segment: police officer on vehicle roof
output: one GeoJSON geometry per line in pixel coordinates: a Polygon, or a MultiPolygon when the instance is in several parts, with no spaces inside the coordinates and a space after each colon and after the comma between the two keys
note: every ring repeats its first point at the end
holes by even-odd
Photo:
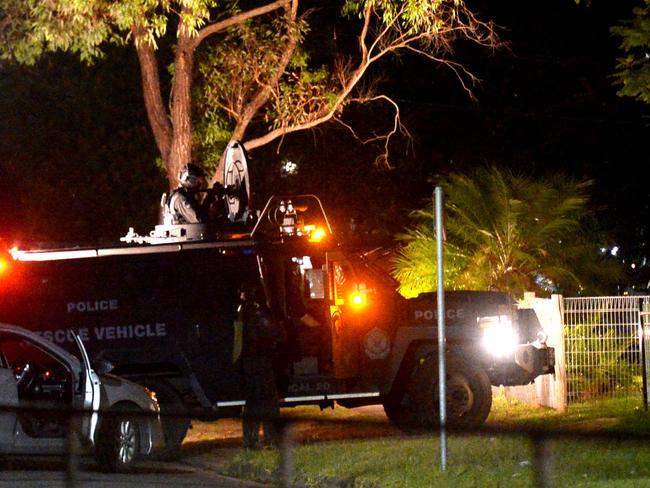
{"type": "Polygon", "coordinates": [[[207,219],[208,210],[214,198],[213,192],[208,191],[206,197],[201,204],[198,199],[198,193],[202,191],[206,184],[205,174],[202,169],[190,163],[185,165],[178,175],[180,186],[171,193],[167,202],[169,212],[171,216],[171,223],[175,225],[182,224],[189,224],[205,222],[207,219]]]}

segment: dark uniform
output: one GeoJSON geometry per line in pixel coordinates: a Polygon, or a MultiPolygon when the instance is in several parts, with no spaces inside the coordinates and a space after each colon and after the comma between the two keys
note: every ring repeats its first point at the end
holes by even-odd
{"type": "Polygon", "coordinates": [[[202,169],[192,164],[186,164],[178,175],[180,187],[173,190],[168,199],[166,211],[170,218],[168,224],[176,225],[201,223],[207,221],[210,207],[217,196],[218,192],[218,188],[214,188],[208,191],[203,190],[206,183],[205,174],[202,169]],[[206,193],[206,196],[201,203],[198,197],[200,192],[206,193]]]}
{"type": "Polygon", "coordinates": [[[277,419],[279,415],[279,402],[274,364],[279,346],[284,340],[284,332],[277,322],[271,319],[264,305],[257,302],[254,297],[245,297],[239,312],[243,326],[243,341],[241,357],[244,380],[246,405],[243,412],[243,443],[245,448],[254,449],[261,447],[259,436],[259,428],[263,426],[265,442],[275,445],[279,442],[279,431],[277,427],[277,419]]]}
{"type": "Polygon", "coordinates": [[[196,193],[188,189],[180,187],[173,191],[170,196],[168,202],[170,212],[172,216],[172,225],[186,224],[199,223],[204,221],[203,213],[201,207],[198,202],[196,197],[196,193]]]}

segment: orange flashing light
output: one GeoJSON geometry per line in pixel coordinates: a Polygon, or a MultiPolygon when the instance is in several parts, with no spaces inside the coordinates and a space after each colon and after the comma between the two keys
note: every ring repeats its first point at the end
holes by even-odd
{"type": "Polygon", "coordinates": [[[371,290],[367,288],[366,284],[362,282],[363,283],[357,283],[352,286],[351,292],[348,296],[350,305],[355,309],[359,310],[365,308],[368,304],[368,295],[371,290]]]}
{"type": "Polygon", "coordinates": [[[310,235],[310,242],[319,242],[323,240],[326,236],[326,232],[322,229],[320,228],[315,229],[310,235]]]}

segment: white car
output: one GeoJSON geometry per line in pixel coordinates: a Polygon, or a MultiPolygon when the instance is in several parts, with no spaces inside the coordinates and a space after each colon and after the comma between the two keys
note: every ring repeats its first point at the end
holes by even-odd
{"type": "Polygon", "coordinates": [[[13,454],[67,454],[68,433],[77,431],[81,446],[85,451],[93,453],[101,468],[113,471],[126,471],[138,458],[151,454],[165,446],[159,415],[159,406],[154,393],[139,385],[106,373],[112,367],[106,362],[97,362],[95,366],[98,371],[93,370],[82,342],[76,334],[70,332],[70,339],[76,344],[80,359],[46,339],[21,327],[0,323],[0,453],[13,454]]]}

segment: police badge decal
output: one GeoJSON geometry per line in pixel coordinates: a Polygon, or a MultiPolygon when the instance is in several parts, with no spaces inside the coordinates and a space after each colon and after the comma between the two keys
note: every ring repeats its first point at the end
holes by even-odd
{"type": "Polygon", "coordinates": [[[383,330],[376,327],[366,334],[363,341],[365,354],[369,358],[375,360],[385,359],[388,355],[390,351],[390,341],[387,333],[383,330]]]}

